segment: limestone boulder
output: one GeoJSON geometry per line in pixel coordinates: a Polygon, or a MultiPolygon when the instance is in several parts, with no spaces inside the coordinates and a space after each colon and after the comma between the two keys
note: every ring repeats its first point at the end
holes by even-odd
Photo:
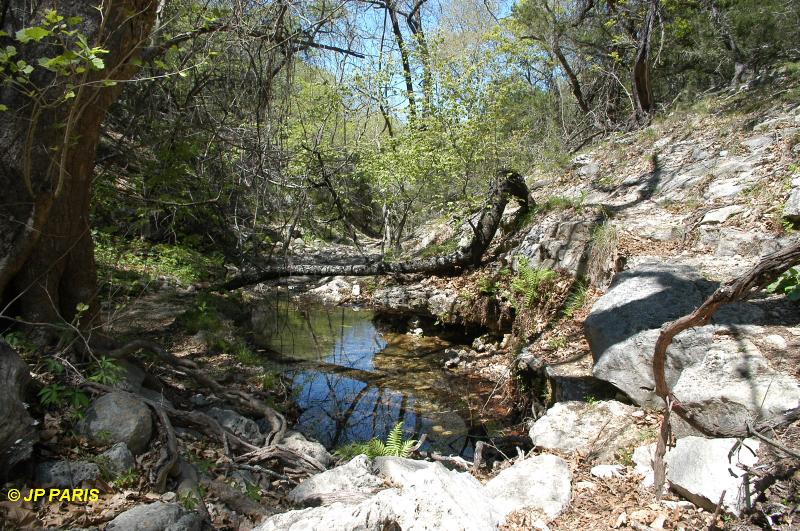
{"type": "Polygon", "coordinates": [[[678,440],[675,447],[666,454],[667,478],[671,488],[686,499],[710,511],[714,510],[724,490],[723,507],[726,511],[738,516],[753,500],[748,500],[747,495],[751,496],[755,489],[746,482],[755,480],[751,476],[745,475],[744,467],[754,467],[758,462],[757,454],[760,442],[753,439],[745,439],[740,446],[738,439],[708,439],[700,437],[685,437],[678,440]]]}
{"type": "Polygon", "coordinates": [[[621,449],[637,441],[639,431],[636,427],[635,419],[632,415],[638,408],[612,400],[592,403],[574,401],[557,403],[542,417],[535,422],[530,431],[530,436],[535,446],[546,449],[568,452],[579,451],[593,461],[601,463],[612,463],[617,460],[615,454],[621,449]]]}
{"type": "Polygon", "coordinates": [[[357,503],[373,495],[379,491],[387,487],[386,482],[373,473],[371,460],[366,455],[360,455],[345,464],[309,478],[292,490],[288,496],[289,500],[298,505],[313,506],[326,505],[337,502],[357,503]]]}
{"type": "Polygon", "coordinates": [[[25,391],[30,379],[30,370],[27,365],[9,345],[0,339],[0,417],[2,421],[0,425],[0,481],[4,479],[6,474],[18,463],[30,457],[34,445],[38,440],[38,435],[33,418],[29,415],[25,403],[25,391]]]}
{"type": "Polygon", "coordinates": [[[486,493],[493,499],[493,506],[499,510],[503,518],[512,512],[525,508],[538,509],[552,519],[568,507],[571,499],[571,474],[567,462],[558,456],[543,454],[523,460],[502,471],[485,485],[486,493]]]}

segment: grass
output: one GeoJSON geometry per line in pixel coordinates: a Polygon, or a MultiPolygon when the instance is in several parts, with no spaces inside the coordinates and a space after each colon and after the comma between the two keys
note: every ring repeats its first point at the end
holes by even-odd
{"type": "Polygon", "coordinates": [[[573,209],[579,212],[583,211],[587,194],[583,191],[579,196],[575,197],[556,195],[548,197],[542,201],[537,203],[535,207],[535,212],[540,213],[573,209]]]}
{"type": "Polygon", "coordinates": [[[580,279],[575,282],[569,295],[562,313],[566,318],[572,318],[574,314],[585,306],[588,293],[588,283],[584,280],[580,279]]]}
{"type": "Polygon", "coordinates": [[[450,238],[444,242],[437,244],[432,244],[423,249],[420,254],[421,257],[426,258],[451,254],[458,250],[458,239],[454,238],[450,238]]]}

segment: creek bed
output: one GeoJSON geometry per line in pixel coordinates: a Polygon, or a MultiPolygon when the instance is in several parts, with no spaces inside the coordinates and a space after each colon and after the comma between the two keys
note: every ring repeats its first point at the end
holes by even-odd
{"type": "Polygon", "coordinates": [[[267,369],[283,373],[291,382],[294,401],[301,413],[294,428],[332,448],[377,437],[383,439],[396,423],[403,421],[405,435],[417,437],[427,432],[428,448],[442,453],[470,458],[476,441],[490,435],[503,426],[502,415],[484,407],[493,391],[498,392],[496,383],[484,379],[454,374],[443,368],[449,341],[436,337],[425,337],[382,330],[375,326],[373,312],[353,307],[332,307],[296,299],[279,292],[254,305],[251,320],[257,343],[281,354],[281,359],[267,361],[267,369]]]}

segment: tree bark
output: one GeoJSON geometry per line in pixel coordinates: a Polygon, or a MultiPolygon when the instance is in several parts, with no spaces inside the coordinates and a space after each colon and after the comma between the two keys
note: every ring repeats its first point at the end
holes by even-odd
{"type": "Polygon", "coordinates": [[[255,271],[242,274],[227,281],[220,287],[229,290],[277,278],[298,275],[327,276],[367,276],[398,273],[402,274],[413,273],[448,274],[470,266],[479,265],[483,254],[489,246],[500,224],[503,212],[511,197],[516,197],[522,204],[524,209],[528,209],[529,201],[528,189],[521,175],[512,171],[500,170],[498,178],[489,195],[489,205],[483,212],[473,230],[474,234],[470,244],[448,255],[400,262],[381,262],[369,264],[347,264],[343,265],[305,264],[268,266],[255,271]]]}
{"type": "Polygon", "coordinates": [[[636,121],[641,124],[649,122],[654,109],[654,103],[650,70],[650,53],[652,32],[658,8],[658,0],[650,0],[647,13],[640,33],[637,52],[632,71],[634,100],[636,108],[634,109],[636,121]]]}
{"type": "Polygon", "coordinates": [[[397,10],[393,0],[386,0],[385,7],[389,16],[394,36],[398,46],[402,64],[407,96],[409,105],[409,112],[411,119],[415,118],[417,114],[415,94],[413,83],[413,78],[408,50],[406,46],[399,22],[397,10]]]}
{"type": "MultiPolygon", "coordinates": [[[[82,17],[77,27],[90,44],[109,50],[102,56],[104,68],[66,76],[58,76],[40,67],[35,68],[30,80],[40,89],[32,96],[8,85],[0,87],[0,100],[9,110],[0,114],[0,222],[0,313],[12,302],[15,314],[30,322],[52,322],[74,318],[78,302],[88,304],[91,309],[86,315],[91,318],[96,308],[96,276],[89,222],[89,206],[94,164],[101,124],[108,108],[120,93],[122,85],[105,86],[105,81],[130,80],[137,68],[132,61],[148,38],[155,19],[157,3],[150,0],[106,0],[99,11],[93,3],[80,0],[48,0],[33,4],[24,0],[9,0],[2,22],[2,30],[12,36],[22,28],[39,25],[45,12],[51,8],[64,17],[82,17]],[[74,85],[74,97],[62,103],[55,103],[68,89],[67,84],[74,85]]],[[[35,66],[38,58],[55,56],[64,50],[46,42],[21,44],[9,37],[2,37],[0,45],[17,47],[18,57],[35,66]]]]}

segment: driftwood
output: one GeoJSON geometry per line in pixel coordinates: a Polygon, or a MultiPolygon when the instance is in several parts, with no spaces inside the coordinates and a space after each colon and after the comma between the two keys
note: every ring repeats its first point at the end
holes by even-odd
{"type": "Polygon", "coordinates": [[[528,188],[521,175],[512,171],[500,170],[496,184],[490,190],[488,205],[473,228],[473,237],[470,244],[450,254],[443,256],[399,262],[380,262],[364,264],[347,264],[343,265],[321,264],[306,264],[265,266],[254,272],[244,273],[227,281],[220,287],[229,290],[282,277],[303,275],[316,276],[367,276],[387,274],[404,274],[413,273],[446,274],[480,264],[481,258],[490,245],[499,226],[503,212],[511,197],[517,198],[523,206],[522,213],[528,210],[530,200],[528,188]]]}
{"type": "Polygon", "coordinates": [[[784,426],[800,418],[800,408],[788,411],[782,415],[753,424],[749,422],[723,428],[711,424],[696,414],[703,406],[699,404],[682,404],[672,393],[666,381],[665,370],[667,355],[667,349],[677,335],[687,329],[708,324],[714,313],[723,305],[741,300],[759,291],[777,279],[787,270],[800,263],[800,239],[784,249],[765,257],[747,273],[723,284],[693,312],[663,326],[656,342],[652,364],[656,394],[666,402],[667,409],[662,420],[662,427],[654,458],[655,486],[657,497],[662,493],[665,476],[664,456],[669,436],[669,413],[675,413],[693,427],[707,436],[720,437],[744,437],[757,434],[766,429],[784,426]]]}

